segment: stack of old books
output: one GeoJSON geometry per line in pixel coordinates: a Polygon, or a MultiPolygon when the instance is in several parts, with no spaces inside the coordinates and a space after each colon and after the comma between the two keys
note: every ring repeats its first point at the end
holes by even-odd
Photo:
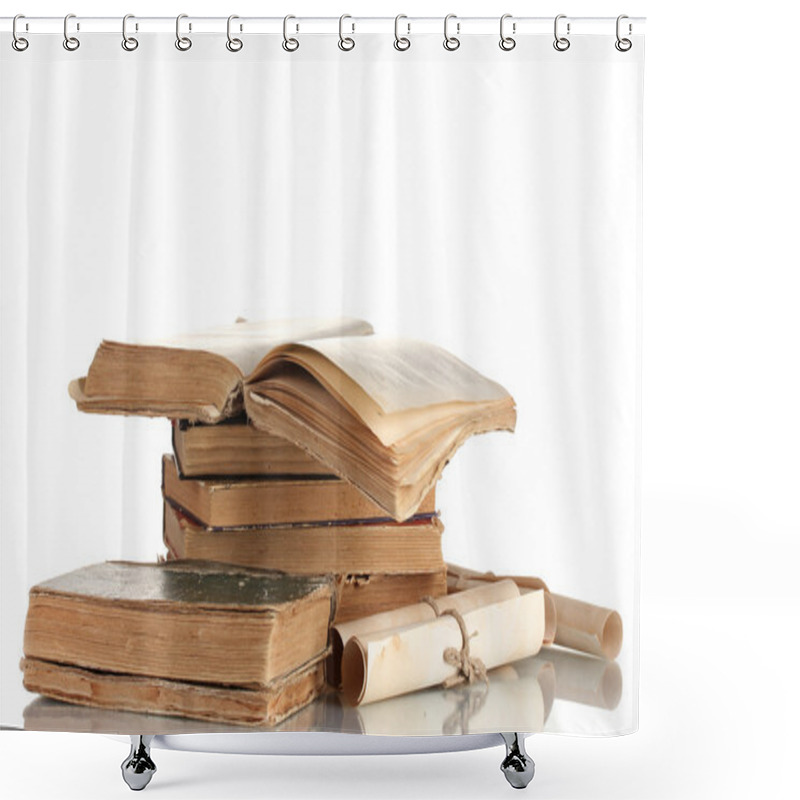
{"type": "Polygon", "coordinates": [[[167,417],[172,420],[173,452],[162,457],[163,533],[169,560],[159,565],[108,564],[91,566],[33,588],[26,630],[24,671],[26,687],[50,696],[90,705],[271,725],[309,702],[322,690],[321,664],[328,653],[329,627],[447,593],[447,578],[441,543],[443,527],[436,509],[435,486],[446,464],[468,436],[495,430],[514,430],[515,404],[508,392],[446,351],[427,342],[375,336],[367,322],[346,319],[237,324],[145,345],[102,341],[86,375],[70,384],[70,393],[81,411],[167,417]],[[311,598],[317,614],[304,616],[295,609],[311,598]],[[252,666],[234,675],[227,670],[235,662],[252,666]]]}
{"type": "Polygon", "coordinates": [[[259,431],[242,418],[216,425],[173,423],[173,454],[162,457],[164,512],[163,536],[169,559],[204,559],[301,575],[333,574],[336,588],[335,621],[342,622],[414,602],[425,595],[438,596],[446,593],[446,570],[441,547],[442,525],[436,512],[434,488],[428,493],[412,517],[399,523],[350,483],[329,472],[301,448],[270,433],[259,431]]]}

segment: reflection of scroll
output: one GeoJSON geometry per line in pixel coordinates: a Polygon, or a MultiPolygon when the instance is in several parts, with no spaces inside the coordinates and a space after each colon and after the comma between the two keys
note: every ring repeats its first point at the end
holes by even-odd
{"type": "MultiPolygon", "coordinates": [[[[345,645],[342,661],[342,690],[346,699],[353,705],[372,702],[439,684],[458,675],[458,669],[446,661],[443,655],[447,650],[462,651],[464,643],[459,623],[453,616],[443,615],[429,621],[410,625],[403,628],[350,637],[345,645]]],[[[544,594],[542,590],[535,590],[461,614],[469,637],[470,655],[489,669],[536,654],[541,647],[544,631],[544,594]]]]}
{"type": "Polygon", "coordinates": [[[467,586],[475,586],[479,581],[488,582],[511,579],[521,588],[541,588],[548,592],[547,599],[553,604],[552,617],[553,637],[545,636],[544,644],[555,644],[610,659],[616,658],[622,647],[622,620],[616,611],[560,595],[551,594],[541,579],[522,576],[497,576],[490,572],[480,573],[448,563],[448,591],[454,591],[467,586]]]}
{"type": "Polygon", "coordinates": [[[451,735],[493,732],[508,729],[530,732],[542,731],[552,705],[555,680],[552,665],[541,661],[536,665],[527,665],[521,674],[517,667],[533,659],[491,669],[488,685],[482,682],[446,689],[437,687],[360,706],[352,710],[359,720],[361,732],[367,734],[428,735],[451,735]]]}
{"type": "Polygon", "coordinates": [[[611,710],[617,707],[621,699],[623,684],[622,672],[617,662],[606,660],[555,648],[544,648],[536,658],[527,660],[518,669],[522,670],[529,668],[535,670],[547,663],[551,663],[555,671],[555,699],[570,701],[611,710]]]}
{"type": "MultiPolygon", "coordinates": [[[[344,646],[352,636],[363,637],[377,632],[398,629],[416,623],[435,620],[437,615],[430,604],[424,602],[335,625],[332,629],[332,654],[327,663],[327,681],[338,688],[341,683],[341,662],[344,646]]],[[[483,583],[472,589],[437,598],[435,602],[440,611],[454,609],[462,614],[480,607],[519,596],[518,587],[511,581],[499,581],[491,584],[483,583]]]]}

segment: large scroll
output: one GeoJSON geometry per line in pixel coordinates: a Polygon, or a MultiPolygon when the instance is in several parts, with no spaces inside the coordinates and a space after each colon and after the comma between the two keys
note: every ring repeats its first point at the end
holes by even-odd
{"type": "Polygon", "coordinates": [[[564,596],[552,594],[556,607],[557,619],[555,643],[562,646],[612,660],[618,656],[622,646],[622,620],[616,611],[564,596]]]}
{"type": "Polygon", "coordinates": [[[512,580],[521,588],[543,589],[547,592],[546,603],[547,622],[544,645],[555,644],[612,660],[618,656],[622,646],[623,627],[621,617],[616,611],[572,598],[551,593],[541,579],[527,576],[498,576],[491,572],[482,573],[448,563],[448,591],[455,591],[488,582],[512,580]]]}
{"type": "MultiPolygon", "coordinates": [[[[338,688],[341,684],[341,664],[344,646],[349,639],[356,636],[363,637],[381,631],[394,630],[418,623],[435,620],[438,615],[431,604],[423,602],[335,625],[332,629],[332,653],[328,661],[327,681],[338,688]]],[[[480,583],[471,589],[436,598],[435,602],[440,612],[447,610],[455,610],[462,614],[480,607],[514,598],[519,596],[519,590],[512,580],[489,583],[480,583]]]]}
{"type": "Polygon", "coordinates": [[[496,576],[491,572],[480,572],[448,563],[447,568],[447,576],[448,592],[461,592],[469,589],[507,580],[512,580],[519,589],[542,589],[545,593],[544,601],[545,605],[545,629],[543,643],[546,646],[554,643],[556,632],[557,613],[555,603],[546,584],[542,579],[534,577],[508,576],[496,576]]]}
{"type": "MultiPolygon", "coordinates": [[[[463,652],[466,645],[459,620],[446,613],[433,619],[408,625],[402,628],[351,636],[345,644],[342,661],[342,691],[346,700],[353,705],[368,703],[450,681],[458,676],[460,669],[444,657],[447,651],[463,652]]],[[[470,656],[488,669],[535,655],[541,648],[545,629],[544,592],[540,589],[525,591],[511,598],[472,609],[460,615],[467,633],[470,656]]]]}

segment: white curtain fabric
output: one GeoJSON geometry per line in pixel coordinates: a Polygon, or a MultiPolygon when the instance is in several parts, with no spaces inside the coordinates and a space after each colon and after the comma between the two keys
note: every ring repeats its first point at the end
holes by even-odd
{"type": "Polygon", "coordinates": [[[620,610],[623,620],[622,699],[614,710],[556,702],[545,729],[581,733],[623,733],[636,728],[638,547],[642,38],[626,54],[615,49],[612,35],[573,36],[570,50],[558,53],[547,35],[520,36],[513,52],[502,52],[496,36],[464,36],[457,52],[446,52],[440,36],[416,36],[408,52],[396,52],[390,35],[359,35],[353,52],[341,52],[335,34],[302,37],[298,52],[286,53],[277,36],[250,37],[239,54],[226,51],[224,34],[197,36],[190,51],[177,52],[172,34],[148,34],[132,54],[121,49],[119,35],[87,34],[76,52],[65,52],[60,35],[37,35],[25,53],[14,52],[6,35],[0,46],[2,211],[1,338],[2,724],[19,727],[26,702],[18,669],[28,588],[34,583],[89,563],[115,558],[153,560],[161,550],[160,454],[169,449],[169,422],[80,414],[66,393],[69,380],[85,373],[100,339],[138,340],[247,319],[344,314],[368,319],[379,332],[426,339],[443,346],[509,389],[518,403],[518,431],[468,441],[446,469],[438,491],[446,559],[482,570],[542,576],[554,591],[620,610]]]}

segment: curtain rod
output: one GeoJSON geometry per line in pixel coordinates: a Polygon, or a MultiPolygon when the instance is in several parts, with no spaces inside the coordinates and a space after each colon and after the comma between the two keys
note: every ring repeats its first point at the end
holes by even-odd
{"type": "MultiPolygon", "coordinates": [[[[592,34],[615,35],[618,18],[584,17],[572,17],[560,15],[559,25],[570,25],[570,35],[592,34]]],[[[279,34],[283,32],[284,17],[235,17],[234,30],[247,34],[279,34]]],[[[507,17],[506,28],[515,35],[542,34],[553,34],[555,17],[507,17]]],[[[291,27],[295,33],[310,34],[335,34],[340,30],[339,17],[312,17],[298,16],[291,19],[291,27]]],[[[70,18],[70,29],[85,33],[119,33],[122,28],[122,17],[75,17],[70,18]]],[[[455,17],[449,22],[459,35],[497,34],[500,17],[455,17]]],[[[396,18],[347,16],[344,29],[349,33],[386,33],[395,30],[396,18]]],[[[64,33],[64,17],[31,17],[21,16],[16,24],[18,33],[44,34],[64,33]]],[[[174,17],[132,17],[128,21],[128,31],[159,33],[175,32],[176,21],[174,17]]],[[[193,34],[225,33],[228,21],[226,17],[207,17],[185,16],[180,23],[193,34]]],[[[403,32],[419,35],[431,34],[442,35],[444,17],[409,17],[400,20],[403,32]]],[[[642,17],[625,17],[624,22],[624,35],[643,34],[646,19],[642,17]]],[[[4,16],[0,21],[0,31],[12,32],[13,18],[4,16]]]]}

